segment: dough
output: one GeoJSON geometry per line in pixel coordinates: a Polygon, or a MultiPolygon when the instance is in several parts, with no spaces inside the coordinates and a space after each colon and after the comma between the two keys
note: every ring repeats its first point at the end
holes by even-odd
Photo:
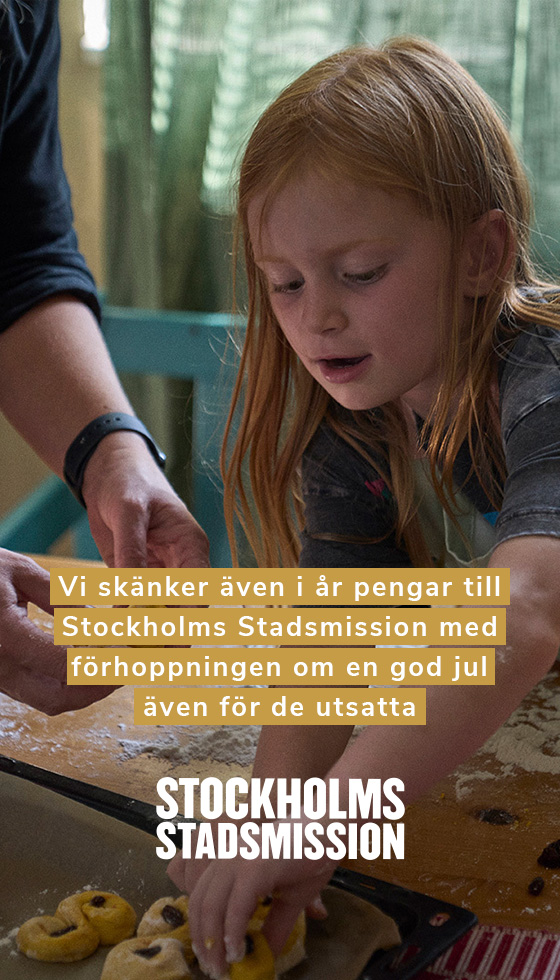
{"type": "Polygon", "coordinates": [[[101,980],[173,980],[182,980],[191,976],[180,942],[176,939],[163,936],[162,938],[140,937],[122,942],[111,950],[106,958],[101,980]]]}
{"type": "Polygon", "coordinates": [[[56,915],[36,917],[27,920],[19,929],[16,939],[19,950],[30,958],[43,961],[62,962],[73,962],[90,956],[97,948],[100,942],[99,933],[84,919],[76,925],[56,915]]]}
{"type": "MultiPolygon", "coordinates": [[[[192,952],[188,927],[188,898],[184,895],[176,898],[164,897],[153,903],[140,921],[137,938],[120,943],[108,954],[101,980],[179,980],[204,977],[192,952]]],[[[399,945],[401,940],[396,922],[376,907],[338,889],[327,888],[324,896],[331,915],[323,922],[314,923],[309,964],[310,975],[316,976],[315,955],[324,963],[323,948],[329,949],[328,961],[333,977],[339,978],[357,974],[375,949],[387,949],[399,945]],[[363,949],[364,943],[358,939],[355,931],[370,938],[369,951],[363,949]],[[354,972],[352,956],[362,957],[354,972]]],[[[271,903],[269,898],[260,902],[248,926],[246,942],[246,955],[241,962],[229,965],[228,971],[220,980],[276,980],[302,960],[305,956],[306,923],[305,914],[301,913],[276,963],[261,930],[271,903]]]]}
{"type": "Polygon", "coordinates": [[[164,936],[178,940],[182,945],[187,962],[193,962],[195,958],[192,948],[188,918],[188,899],[186,895],[182,895],[176,898],[168,897],[162,898],[155,902],[144,915],[139,924],[137,934],[141,937],[155,937],[164,936]]]}
{"type": "Polygon", "coordinates": [[[83,915],[93,928],[98,932],[100,939],[100,945],[114,945],[133,935],[135,930],[137,918],[135,911],[123,898],[111,892],[91,891],[85,891],[63,900],[58,906],[57,913],[67,917],[83,915]]]}
{"type": "MultiPolygon", "coordinates": [[[[171,980],[190,976],[188,967],[197,961],[192,949],[188,918],[188,896],[182,895],[176,898],[164,897],[154,902],[142,918],[138,927],[137,939],[121,943],[108,955],[102,980],[134,980],[153,976],[154,980],[171,980]],[[169,947],[168,940],[175,944],[169,947]]],[[[301,913],[276,964],[268,943],[260,931],[271,903],[271,899],[264,899],[258,906],[248,928],[246,939],[246,955],[242,961],[230,965],[224,980],[277,980],[278,974],[289,969],[304,957],[305,915],[301,913]]],[[[198,968],[195,975],[201,976],[198,968]]]]}
{"type": "Polygon", "coordinates": [[[272,896],[268,896],[259,901],[259,902],[248,925],[248,930],[257,930],[261,928],[268,913],[272,900],[272,896]]]}
{"type": "Polygon", "coordinates": [[[401,944],[402,940],[400,934],[397,924],[393,918],[387,915],[375,906],[371,906],[370,910],[371,926],[371,934],[376,944],[372,947],[371,954],[380,949],[385,950],[390,949],[401,944]]]}
{"type": "MultiPolygon", "coordinates": [[[[391,949],[402,944],[397,922],[377,906],[342,888],[327,886],[321,895],[329,914],[326,919],[313,921],[306,944],[309,976],[316,980],[318,974],[316,963],[321,962],[326,975],[328,970],[329,980],[344,980],[360,976],[371,957],[379,950],[391,949]]],[[[375,901],[375,886],[371,886],[372,897],[375,901]]],[[[374,967],[373,974],[379,972],[374,967]]]]}
{"type": "Polygon", "coordinates": [[[85,958],[93,953],[99,945],[109,945],[117,943],[133,934],[136,923],[136,914],[128,902],[113,893],[97,891],[86,891],[71,896],[61,901],[54,916],[43,916],[31,918],[20,927],[16,939],[18,947],[29,958],[54,962],[74,962],[85,958]]]}

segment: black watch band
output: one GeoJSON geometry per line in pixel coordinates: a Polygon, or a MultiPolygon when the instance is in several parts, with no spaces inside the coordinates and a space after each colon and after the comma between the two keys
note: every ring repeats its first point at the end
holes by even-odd
{"type": "Polygon", "coordinates": [[[98,417],[89,423],[78,435],[73,441],[67,451],[64,463],[64,479],[78,501],[85,507],[85,503],[82,493],[82,487],[86,465],[100,441],[108,434],[121,430],[136,432],[144,438],[155,460],[162,469],[165,465],[166,457],[155,441],[146,427],[137,417],[120,412],[111,412],[98,417]]]}

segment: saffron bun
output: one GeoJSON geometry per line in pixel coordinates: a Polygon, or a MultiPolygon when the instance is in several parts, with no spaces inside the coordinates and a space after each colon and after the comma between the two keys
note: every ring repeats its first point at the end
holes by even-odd
{"type": "Polygon", "coordinates": [[[138,937],[150,937],[154,938],[163,937],[177,939],[182,945],[184,954],[188,963],[193,962],[195,958],[192,948],[188,916],[188,896],[181,895],[176,898],[168,897],[161,898],[151,905],[140,921],[137,932],[138,937]]]}
{"type": "Polygon", "coordinates": [[[268,943],[260,930],[247,932],[245,939],[245,955],[241,961],[229,965],[228,972],[223,980],[277,980],[277,975],[274,957],[268,943]]]}
{"type": "MultiPolygon", "coordinates": [[[[302,909],[282,950],[276,959],[276,972],[279,977],[302,961],[305,957],[306,921],[305,913],[302,909]]],[[[262,929],[273,899],[269,896],[260,900],[247,928],[249,933],[262,929]]]]}
{"type": "Polygon", "coordinates": [[[54,916],[41,916],[28,919],[18,930],[16,939],[19,950],[30,958],[49,962],[74,962],[88,957],[101,945],[113,945],[133,935],[136,923],[136,914],[128,902],[113,893],[90,890],[70,896],[60,902],[54,916]]]}
{"type": "Polygon", "coordinates": [[[18,930],[16,940],[19,950],[29,958],[49,962],[73,962],[84,959],[94,953],[100,942],[99,935],[93,927],[84,919],[77,923],[73,923],[56,915],[50,916],[46,915],[29,919],[18,930]]]}
{"type": "Polygon", "coordinates": [[[191,976],[184,954],[183,948],[179,940],[168,936],[157,937],[140,936],[127,940],[114,947],[107,955],[100,980],[185,980],[191,976]]]}
{"type": "MultiPolygon", "coordinates": [[[[112,949],[107,957],[101,980],[181,980],[191,976],[190,967],[197,961],[192,949],[188,917],[188,896],[182,895],[175,898],[164,897],[153,903],[140,920],[136,938],[122,941],[112,949]]],[[[240,962],[230,964],[222,980],[274,980],[301,961],[305,955],[304,949],[306,925],[305,914],[301,913],[280,955],[276,960],[261,930],[271,905],[271,899],[265,897],[259,903],[249,924],[245,940],[245,955],[240,962]]]]}
{"type": "Polygon", "coordinates": [[[60,903],[56,912],[65,915],[77,915],[81,913],[98,933],[100,938],[100,945],[114,945],[132,936],[135,930],[137,918],[136,913],[130,904],[121,897],[111,892],[91,891],[86,891],[71,896],[60,903]]]}
{"type": "Polygon", "coordinates": [[[264,899],[257,907],[249,925],[246,937],[246,954],[242,961],[231,964],[224,980],[275,980],[303,960],[305,955],[306,920],[304,911],[301,912],[280,954],[275,959],[266,940],[261,931],[271,903],[271,899],[264,899]]]}
{"type": "Polygon", "coordinates": [[[267,896],[264,898],[260,899],[256,908],[248,924],[248,931],[256,930],[261,928],[268,913],[273,900],[271,896],[267,896]]]}
{"type": "MultiPolygon", "coordinates": [[[[177,898],[166,897],[158,900],[147,910],[138,927],[138,938],[145,940],[147,950],[159,945],[162,938],[172,938],[180,943],[185,961],[189,965],[195,962],[196,958],[192,949],[188,918],[188,896],[182,895],[177,898]]],[[[257,925],[254,930],[249,927],[245,942],[246,953],[242,961],[230,965],[224,980],[278,980],[273,955],[267,942],[260,932],[261,927],[268,910],[269,901],[265,900],[258,906],[257,925]]],[[[158,973],[158,958],[156,954],[151,961],[154,973],[130,973],[124,971],[124,965],[117,953],[118,947],[111,954],[111,962],[118,962],[122,973],[114,973],[103,974],[102,980],[131,980],[151,976],[158,980],[168,980],[168,972],[158,973]]],[[[128,948],[126,955],[127,965],[133,955],[137,961],[132,964],[138,971],[138,958],[146,964],[145,954],[134,948],[134,940],[120,945],[128,948]]],[[[177,976],[189,976],[186,972],[177,976]]]]}

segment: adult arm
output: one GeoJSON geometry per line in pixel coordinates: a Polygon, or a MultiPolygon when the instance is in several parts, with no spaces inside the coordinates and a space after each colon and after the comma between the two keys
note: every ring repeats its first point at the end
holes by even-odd
{"type": "MultiPolygon", "coordinates": [[[[87,307],[72,297],[55,296],[29,311],[0,336],[0,408],[12,424],[55,472],[61,476],[66,449],[84,426],[98,416],[111,411],[133,412],[113,368],[95,318],[87,307]]],[[[93,534],[103,559],[111,566],[138,567],[146,565],[168,567],[204,566],[208,564],[207,537],[172,489],[154,460],[142,436],[136,433],[121,431],[106,436],[98,445],[86,467],[83,491],[93,534]]]]}
{"type": "MultiPolygon", "coordinates": [[[[93,280],[78,249],[72,222],[70,192],[63,168],[58,125],[57,77],[60,48],[56,0],[48,3],[9,4],[0,16],[0,104],[0,211],[2,215],[0,259],[0,408],[54,471],[61,475],[65,450],[87,422],[108,411],[132,411],[112,367],[96,321],[99,310],[93,280]]],[[[109,565],[207,565],[208,557],[207,538],[162,475],[141,436],[120,431],[105,438],[96,449],[86,468],[83,491],[92,530],[103,558],[109,565]]],[[[110,688],[65,687],[65,652],[49,640],[26,616],[27,600],[49,610],[47,573],[28,560],[3,550],[0,554],[0,689],[50,714],[77,707],[110,693],[110,688]]]]}
{"type": "MultiPolygon", "coordinates": [[[[57,16],[58,4],[55,0],[20,10],[10,4],[0,19],[0,97],[4,105],[0,128],[0,208],[3,218],[0,258],[0,408],[54,471],[61,474],[65,452],[82,427],[107,411],[131,411],[107,353],[96,320],[99,310],[93,280],[79,251],[73,227],[70,193],[63,167],[58,124],[58,98],[57,87],[60,41],[57,16]]],[[[165,481],[141,436],[120,432],[107,437],[98,446],[86,468],[83,492],[94,534],[103,558],[110,564],[131,565],[207,564],[207,545],[203,533],[165,481]]]]}
{"type": "MultiPolygon", "coordinates": [[[[88,421],[108,411],[132,411],[113,368],[96,321],[89,308],[71,296],[58,295],[38,303],[0,336],[0,409],[51,468],[61,476],[66,449],[88,421]]],[[[107,435],[99,444],[86,467],[83,490],[92,532],[104,561],[111,566],[129,567],[154,566],[169,567],[204,566],[208,564],[208,538],[171,488],[140,435],[123,431],[107,435]]],[[[26,616],[27,601],[49,611],[48,575],[33,562],[6,551],[0,551],[0,621],[3,639],[0,661],[0,690],[49,714],[80,708],[109,694],[113,688],[68,686],[66,682],[66,650],[57,646],[26,616]]]]}
{"type": "MultiPolygon", "coordinates": [[[[69,296],[57,296],[40,303],[0,336],[0,409],[52,469],[61,476],[66,447],[90,420],[108,411],[132,411],[113,368],[94,316],[84,304],[69,296]]],[[[174,567],[207,565],[207,537],[165,479],[140,434],[118,431],[103,438],[87,465],[83,489],[92,531],[104,560],[111,566],[136,567],[148,565],[174,567]]],[[[56,646],[27,616],[25,604],[29,601],[50,612],[48,575],[33,562],[6,551],[0,551],[0,621],[2,625],[2,655],[0,659],[0,690],[49,714],[79,708],[109,694],[113,688],[66,686],[66,650],[56,646]]]]}

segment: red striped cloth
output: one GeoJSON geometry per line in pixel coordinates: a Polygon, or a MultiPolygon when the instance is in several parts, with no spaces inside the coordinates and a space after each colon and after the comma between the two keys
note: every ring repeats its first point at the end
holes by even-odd
{"type": "Polygon", "coordinates": [[[496,927],[479,925],[464,936],[418,976],[416,980],[560,980],[560,935],[542,931],[528,931],[505,927],[496,927]]]}

